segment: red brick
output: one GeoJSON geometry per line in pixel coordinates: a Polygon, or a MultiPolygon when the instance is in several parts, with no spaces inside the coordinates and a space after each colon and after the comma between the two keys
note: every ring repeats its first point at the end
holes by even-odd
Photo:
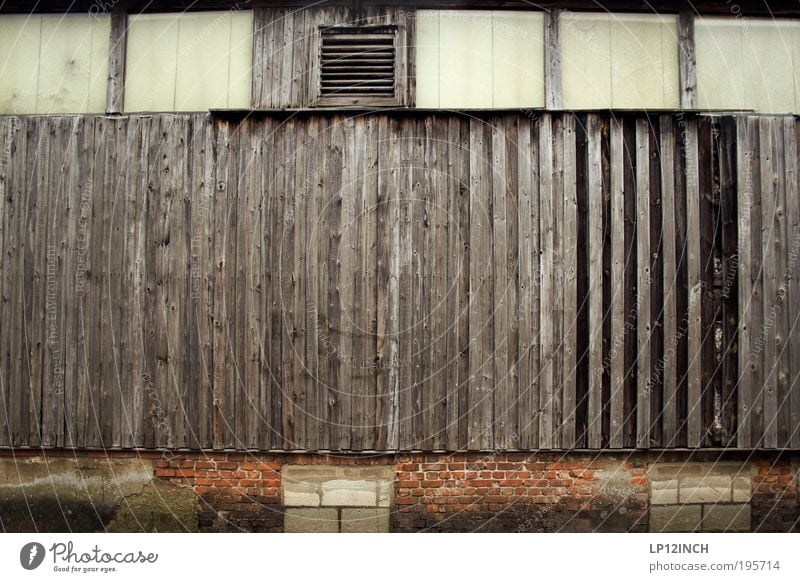
{"type": "Polygon", "coordinates": [[[255,465],[255,469],[261,471],[277,471],[280,469],[280,465],[276,463],[270,463],[260,462],[255,465]]]}
{"type": "Polygon", "coordinates": [[[419,487],[419,481],[413,480],[403,480],[405,481],[400,481],[396,484],[402,488],[415,488],[419,487]]]}
{"type": "Polygon", "coordinates": [[[175,476],[175,470],[173,469],[156,469],[155,473],[157,477],[171,477],[175,476]]]}
{"type": "Polygon", "coordinates": [[[195,469],[215,469],[216,467],[216,463],[212,461],[198,461],[195,465],[195,469]]]}
{"type": "Polygon", "coordinates": [[[194,471],[190,469],[180,469],[175,472],[175,476],[178,477],[194,477],[194,471]]]}

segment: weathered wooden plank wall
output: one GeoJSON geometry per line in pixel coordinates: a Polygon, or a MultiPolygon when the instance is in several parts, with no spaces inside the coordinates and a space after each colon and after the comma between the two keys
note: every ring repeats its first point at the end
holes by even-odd
{"type": "Polygon", "coordinates": [[[115,117],[2,117],[0,169],[0,446],[376,450],[530,449],[736,446],[742,448],[800,446],[797,326],[800,298],[795,272],[800,239],[796,122],[789,118],[542,114],[430,114],[397,113],[264,115],[237,121],[194,114],[115,117]]]}

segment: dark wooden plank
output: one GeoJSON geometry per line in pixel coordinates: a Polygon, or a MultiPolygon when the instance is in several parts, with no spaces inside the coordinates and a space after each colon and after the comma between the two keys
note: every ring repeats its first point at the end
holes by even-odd
{"type": "Polygon", "coordinates": [[[549,438],[551,448],[560,448],[561,444],[562,413],[563,383],[562,379],[563,369],[564,334],[563,335],[564,263],[562,238],[564,207],[564,115],[553,115],[553,197],[552,204],[553,220],[552,224],[553,228],[552,240],[553,246],[553,302],[550,306],[549,315],[553,321],[553,337],[554,347],[552,365],[552,395],[549,405],[543,412],[551,417],[552,434],[549,438]]]}
{"type": "Polygon", "coordinates": [[[328,321],[327,326],[331,339],[331,346],[328,358],[328,396],[327,400],[330,438],[329,446],[330,450],[338,450],[341,444],[340,433],[342,429],[341,407],[342,391],[351,389],[340,385],[340,367],[347,364],[342,362],[341,345],[342,336],[341,289],[341,275],[340,256],[343,215],[343,198],[342,193],[344,165],[343,149],[344,141],[342,125],[343,119],[338,116],[331,119],[331,131],[329,147],[328,184],[327,200],[329,205],[328,220],[328,233],[329,243],[327,248],[328,286],[327,294],[328,310],[328,321]]]}
{"type": "Polygon", "coordinates": [[[737,422],[737,382],[739,373],[738,362],[738,311],[739,303],[738,286],[740,259],[739,254],[737,200],[736,120],[731,117],[722,117],[718,134],[720,199],[722,222],[722,261],[721,268],[722,288],[721,292],[722,310],[722,359],[721,404],[722,444],[734,447],[737,422]]]}
{"type": "Polygon", "coordinates": [[[649,448],[652,424],[650,407],[651,389],[651,350],[650,346],[652,330],[651,311],[651,284],[650,241],[649,237],[650,225],[650,206],[649,141],[648,120],[639,118],[636,122],[636,198],[637,218],[636,228],[637,236],[637,340],[638,348],[637,363],[637,448],[649,448]]]}
{"type": "Polygon", "coordinates": [[[429,331],[427,318],[430,299],[428,294],[427,277],[429,266],[429,231],[428,204],[430,193],[430,185],[426,179],[425,164],[425,126],[427,118],[407,120],[406,125],[412,131],[407,144],[410,148],[410,161],[409,176],[411,180],[409,205],[411,248],[410,275],[410,327],[409,331],[410,347],[410,408],[406,409],[409,419],[410,448],[415,449],[425,448],[424,404],[423,395],[425,391],[427,361],[426,354],[429,347],[429,331]]]}
{"type": "MultiPolygon", "coordinates": [[[[2,155],[0,155],[0,246],[0,313],[0,321],[11,323],[12,317],[11,313],[12,269],[15,254],[13,228],[17,200],[15,184],[19,173],[17,169],[16,160],[20,153],[20,137],[24,135],[20,130],[20,121],[18,117],[4,116],[0,118],[0,134],[2,138],[2,155]]],[[[0,336],[0,446],[9,446],[11,442],[11,433],[13,429],[14,415],[10,404],[12,356],[8,342],[13,334],[5,333],[0,336]]]]}
{"type": "MultiPolygon", "coordinates": [[[[505,160],[504,176],[506,203],[506,231],[507,251],[504,259],[506,263],[507,280],[505,284],[507,323],[507,354],[508,394],[506,408],[506,444],[508,449],[519,450],[519,418],[517,412],[520,397],[519,368],[520,355],[519,350],[519,321],[521,317],[521,308],[519,300],[520,290],[519,251],[521,236],[519,228],[519,199],[518,136],[516,115],[506,114],[501,119],[501,129],[504,134],[505,160]]],[[[495,437],[495,449],[499,446],[495,437]]]]}
{"type": "Polygon", "coordinates": [[[278,303],[280,311],[282,390],[282,407],[283,449],[290,450],[298,448],[296,438],[296,407],[300,381],[300,372],[295,355],[295,344],[298,332],[298,328],[293,307],[293,300],[296,283],[294,279],[295,249],[295,232],[298,220],[295,214],[295,180],[294,157],[298,137],[297,125],[294,119],[287,119],[284,126],[282,155],[279,171],[276,175],[276,187],[282,200],[282,220],[280,232],[279,253],[280,292],[278,303]]]}
{"type": "MultiPolygon", "coordinates": [[[[791,371],[789,385],[789,433],[786,446],[800,449],[800,388],[797,371],[800,361],[798,350],[799,341],[796,335],[797,326],[800,325],[800,284],[796,281],[797,277],[792,273],[792,280],[788,285],[787,304],[788,312],[789,332],[787,340],[787,348],[790,355],[789,365],[791,371]]],[[[796,244],[800,237],[800,204],[797,199],[800,190],[798,170],[798,145],[797,135],[798,125],[794,117],[788,117],[783,120],[784,142],[784,166],[786,185],[786,210],[787,240],[792,242],[792,252],[797,248],[796,244]]],[[[793,264],[790,257],[789,264],[793,264]]]]}
{"type": "MultiPolygon", "coordinates": [[[[319,117],[314,116],[309,121],[306,138],[305,167],[306,209],[304,217],[304,239],[302,243],[303,270],[305,281],[304,301],[305,333],[304,369],[307,375],[305,388],[304,411],[306,426],[306,448],[313,450],[318,449],[321,426],[319,416],[319,402],[321,386],[319,375],[319,359],[320,335],[318,301],[317,293],[319,280],[318,257],[316,243],[325,233],[320,231],[319,212],[322,190],[322,177],[319,172],[320,159],[324,154],[319,117]]],[[[271,155],[266,151],[265,156],[271,155]]]]}

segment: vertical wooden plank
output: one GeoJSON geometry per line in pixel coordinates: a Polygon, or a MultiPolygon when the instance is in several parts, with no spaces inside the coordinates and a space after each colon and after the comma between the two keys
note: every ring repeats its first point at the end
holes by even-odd
{"type": "Polygon", "coordinates": [[[110,20],[109,63],[106,106],[106,114],[120,113],[123,109],[124,99],[124,89],[126,58],[127,32],[128,23],[127,12],[123,9],[116,9],[111,12],[110,20]]]}
{"type": "Polygon", "coordinates": [[[427,273],[429,266],[429,245],[430,241],[427,214],[430,189],[425,170],[425,122],[428,118],[404,120],[413,128],[408,144],[411,149],[409,175],[411,180],[410,199],[411,256],[410,357],[411,377],[410,392],[411,408],[406,411],[410,416],[411,449],[425,448],[424,399],[427,359],[425,355],[429,347],[429,330],[426,317],[429,312],[429,301],[427,281],[427,273]]]}
{"type": "Polygon", "coordinates": [[[341,122],[342,136],[342,170],[340,195],[342,211],[338,259],[339,265],[338,287],[340,304],[339,343],[339,372],[338,379],[339,403],[339,449],[348,451],[352,446],[352,438],[356,422],[353,413],[353,404],[358,395],[355,391],[354,379],[353,337],[358,331],[355,321],[357,307],[354,302],[354,283],[358,266],[355,259],[356,231],[355,227],[356,213],[356,180],[357,156],[355,142],[355,122],[353,117],[345,117],[341,122]]]}
{"type": "Polygon", "coordinates": [[[412,344],[413,307],[413,214],[413,166],[413,145],[415,128],[413,119],[400,120],[398,129],[401,133],[397,147],[400,155],[397,161],[397,182],[394,186],[398,189],[400,233],[398,243],[398,298],[399,380],[398,391],[399,425],[399,449],[412,449],[420,446],[414,440],[413,427],[414,405],[414,373],[412,356],[414,352],[412,344]]]}
{"type": "Polygon", "coordinates": [[[700,242],[700,193],[698,171],[699,166],[698,149],[698,124],[695,118],[687,120],[685,134],[686,162],[686,223],[688,314],[687,322],[688,338],[688,370],[687,377],[688,389],[687,444],[691,448],[700,446],[703,436],[701,400],[702,390],[702,331],[701,302],[702,296],[700,242]]]}
{"type": "MultiPolygon", "coordinates": [[[[16,159],[25,148],[20,148],[19,143],[24,135],[19,129],[20,122],[17,117],[5,116],[0,119],[0,134],[3,140],[0,152],[0,246],[0,309],[0,321],[11,323],[12,317],[10,300],[14,257],[16,253],[12,244],[13,238],[13,223],[17,199],[15,184],[17,177],[16,159]]],[[[0,336],[0,445],[8,447],[11,443],[11,433],[14,419],[13,410],[10,406],[10,392],[12,388],[10,380],[11,358],[8,342],[13,334],[5,333],[0,336]]]]}
{"type": "MultiPolygon", "coordinates": [[[[258,448],[258,434],[262,416],[260,405],[261,313],[260,304],[263,300],[261,254],[260,250],[261,208],[263,192],[261,188],[261,166],[263,162],[263,144],[254,121],[249,119],[242,128],[244,145],[240,153],[240,171],[244,174],[239,178],[243,190],[241,198],[243,202],[240,206],[243,210],[243,227],[240,231],[240,257],[245,260],[239,264],[242,273],[244,318],[241,331],[243,339],[242,351],[243,385],[242,389],[245,424],[240,446],[249,449],[258,448]]],[[[306,170],[304,166],[301,170],[303,177],[306,170]]]]}
{"type": "Polygon", "coordinates": [[[650,446],[663,446],[663,409],[664,336],[662,332],[664,328],[663,241],[662,232],[663,212],[661,180],[660,121],[658,117],[648,117],[647,129],[649,134],[649,144],[648,155],[650,222],[649,226],[650,266],[651,306],[650,315],[651,326],[650,347],[651,360],[650,383],[650,446]]]}
{"type": "Polygon", "coordinates": [[[700,191],[700,256],[701,278],[701,387],[701,401],[702,447],[711,444],[717,433],[715,426],[715,401],[719,399],[721,377],[719,373],[715,343],[717,339],[719,311],[720,304],[718,291],[715,287],[715,280],[718,276],[719,258],[717,251],[721,230],[718,199],[719,168],[718,155],[714,142],[716,130],[710,117],[704,117],[699,120],[698,131],[699,170],[698,175],[700,191]]]}
{"type": "Polygon", "coordinates": [[[390,365],[388,378],[386,416],[387,435],[386,448],[390,450],[401,447],[401,403],[407,387],[401,383],[404,378],[400,370],[409,363],[400,361],[405,346],[400,343],[405,339],[400,332],[402,325],[408,321],[403,300],[407,291],[406,277],[403,276],[403,263],[406,259],[405,253],[401,258],[404,227],[401,221],[405,219],[407,205],[401,165],[402,158],[401,149],[403,143],[400,124],[396,119],[391,119],[385,131],[381,131],[381,140],[387,147],[388,151],[384,157],[386,161],[381,174],[386,176],[388,193],[385,198],[391,223],[388,247],[389,259],[389,285],[387,297],[388,315],[387,334],[389,345],[388,353],[390,365]]]}
{"type": "Polygon", "coordinates": [[[360,356],[361,372],[364,376],[364,387],[362,413],[362,448],[366,450],[375,450],[377,441],[377,428],[380,422],[377,405],[377,383],[380,372],[376,339],[377,335],[377,296],[378,257],[376,255],[378,248],[378,237],[385,237],[385,231],[378,229],[378,117],[369,115],[364,121],[363,145],[365,152],[363,171],[361,206],[362,236],[359,244],[361,250],[359,271],[363,273],[362,314],[361,332],[362,336],[360,356]]]}
{"type": "Polygon", "coordinates": [[[558,110],[563,107],[561,69],[561,48],[559,38],[560,16],[561,9],[551,8],[545,15],[544,42],[545,57],[544,62],[545,108],[551,110],[558,110]]]}
{"type": "Polygon", "coordinates": [[[800,193],[798,169],[797,123],[795,118],[788,117],[783,120],[784,142],[784,166],[786,185],[786,211],[787,241],[791,246],[789,252],[789,263],[787,267],[787,276],[791,267],[791,280],[787,282],[788,291],[786,301],[788,312],[789,331],[786,347],[790,355],[789,364],[790,373],[789,390],[789,435],[785,447],[800,448],[800,400],[800,388],[797,371],[800,366],[800,355],[797,350],[800,344],[795,331],[800,323],[800,286],[794,273],[797,266],[797,254],[800,237],[800,204],[797,199],[800,193]]]}
{"type": "Polygon", "coordinates": [[[679,12],[677,21],[678,45],[679,84],[680,92],[680,105],[683,110],[697,109],[697,80],[696,69],[694,13],[689,11],[679,12]]]}
{"type": "Polygon", "coordinates": [[[663,311],[664,362],[663,373],[663,445],[668,448],[674,446],[677,433],[676,407],[677,403],[677,364],[676,359],[678,324],[676,296],[677,291],[676,254],[675,241],[676,237],[675,214],[674,143],[673,121],[669,115],[662,115],[660,126],[660,145],[661,167],[663,281],[664,306],[663,311]]]}
{"type": "Polygon", "coordinates": [[[364,345],[368,339],[368,330],[364,280],[367,275],[364,263],[364,238],[367,224],[364,203],[364,189],[367,149],[365,120],[363,116],[354,118],[353,137],[353,155],[351,175],[352,188],[350,195],[350,250],[351,273],[349,277],[351,288],[351,301],[353,311],[350,316],[352,323],[352,331],[350,339],[352,381],[351,448],[357,451],[363,450],[366,435],[369,430],[366,421],[369,392],[370,372],[364,359],[364,345]]]}
{"type": "Polygon", "coordinates": [[[340,367],[346,365],[342,360],[341,346],[342,336],[342,319],[341,300],[341,266],[339,257],[341,253],[343,210],[343,195],[345,162],[343,150],[344,146],[343,118],[338,116],[331,119],[331,135],[329,148],[330,162],[328,168],[328,188],[327,197],[330,207],[328,215],[328,229],[329,243],[327,248],[328,284],[327,292],[328,314],[327,328],[331,339],[331,350],[328,359],[328,397],[327,401],[330,438],[329,446],[331,450],[339,450],[342,441],[340,437],[342,430],[342,405],[343,391],[351,388],[340,384],[341,380],[340,367]]]}
{"type": "Polygon", "coordinates": [[[720,182],[720,200],[722,220],[722,290],[721,294],[722,306],[722,371],[721,394],[721,417],[723,429],[723,444],[727,446],[735,446],[737,413],[738,347],[737,328],[739,324],[738,315],[739,301],[738,286],[740,259],[738,241],[737,189],[736,176],[736,120],[731,117],[722,117],[720,121],[718,141],[720,182]]]}
{"type": "Polygon", "coordinates": [[[130,404],[127,399],[133,392],[133,381],[127,371],[131,354],[126,341],[130,324],[130,312],[131,304],[127,296],[127,287],[126,280],[130,258],[127,252],[127,236],[126,195],[127,174],[131,171],[131,163],[134,158],[131,154],[133,134],[128,131],[129,119],[116,119],[113,127],[115,136],[114,143],[116,154],[114,161],[112,191],[108,193],[111,202],[110,215],[111,219],[107,225],[108,233],[104,238],[109,248],[119,250],[110,255],[108,263],[109,275],[109,324],[110,340],[107,344],[110,352],[106,368],[105,381],[111,394],[111,421],[110,441],[106,441],[106,446],[121,447],[125,432],[129,432],[126,422],[123,426],[130,404]]]}
{"type": "Polygon", "coordinates": [[[562,448],[567,449],[573,448],[576,443],[576,420],[577,404],[576,391],[577,369],[577,331],[578,319],[577,274],[578,241],[577,224],[577,159],[575,125],[575,116],[567,113],[564,117],[563,198],[563,227],[561,231],[564,278],[563,285],[563,393],[562,448]]]}
{"type": "Polygon", "coordinates": [[[520,354],[519,349],[519,323],[521,316],[519,298],[520,291],[519,250],[521,238],[519,228],[519,185],[517,116],[509,114],[502,117],[502,128],[505,135],[505,167],[506,225],[507,252],[504,258],[508,275],[505,287],[507,296],[506,309],[508,325],[507,343],[508,349],[508,364],[506,372],[508,376],[508,402],[506,415],[507,421],[507,447],[513,450],[520,449],[520,435],[518,409],[520,396],[519,369],[520,354]]]}
{"type": "Polygon", "coordinates": [[[24,243],[25,275],[28,288],[24,302],[25,312],[23,332],[26,351],[22,367],[23,388],[27,391],[29,419],[26,438],[22,444],[37,446],[48,444],[43,441],[42,424],[45,419],[42,412],[51,405],[51,395],[44,384],[46,359],[46,346],[51,314],[55,315],[54,306],[47,303],[51,297],[48,291],[51,276],[50,265],[54,266],[57,258],[50,248],[51,238],[46,219],[59,170],[57,158],[58,152],[57,117],[46,117],[41,120],[33,170],[30,181],[30,193],[26,201],[27,205],[24,243]]]}
{"type": "Polygon", "coordinates": [[[610,422],[609,447],[614,448],[621,448],[623,444],[624,412],[624,345],[626,330],[624,298],[625,246],[624,208],[625,198],[624,169],[626,161],[624,153],[624,140],[622,122],[618,117],[611,117],[609,131],[611,215],[610,219],[611,241],[611,270],[610,274],[611,302],[610,316],[611,320],[611,344],[609,348],[609,372],[611,383],[609,396],[610,422]]]}
{"type": "Polygon", "coordinates": [[[553,432],[552,419],[549,409],[553,396],[553,359],[556,350],[553,326],[552,308],[555,302],[554,275],[555,266],[554,245],[554,212],[553,205],[556,194],[554,190],[553,175],[555,171],[553,156],[553,120],[550,114],[542,117],[539,129],[540,194],[539,199],[540,269],[540,313],[549,315],[541,317],[540,340],[540,366],[539,413],[538,446],[542,448],[552,448],[552,436],[553,432]]]}
{"type": "Polygon", "coordinates": [[[784,119],[775,117],[772,121],[771,144],[773,163],[773,183],[776,193],[775,211],[773,218],[775,237],[774,249],[776,260],[776,285],[774,302],[776,314],[773,334],[776,351],[776,360],[774,373],[776,386],[776,397],[775,446],[782,448],[790,444],[790,433],[796,428],[790,424],[790,386],[791,354],[788,348],[790,336],[793,331],[789,324],[793,317],[789,297],[792,273],[789,267],[791,256],[796,256],[796,252],[792,252],[792,242],[789,238],[788,215],[788,203],[789,185],[786,178],[786,154],[785,150],[784,119]]]}
{"type": "Polygon", "coordinates": [[[269,40],[269,9],[261,7],[253,7],[253,14],[252,72],[251,77],[251,107],[255,109],[263,107],[263,93],[265,89],[265,83],[269,78],[269,56],[268,52],[269,40]]]}
{"type": "Polygon", "coordinates": [[[213,331],[213,400],[212,404],[213,424],[213,446],[216,450],[225,448],[228,432],[227,415],[231,413],[226,408],[225,393],[230,388],[226,386],[228,361],[228,354],[226,332],[226,307],[225,282],[228,269],[226,263],[226,239],[229,234],[226,223],[228,202],[227,195],[228,151],[229,127],[226,121],[215,125],[215,165],[214,230],[214,264],[213,297],[214,326],[213,331]]]}
{"type": "Polygon", "coordinates": [[[751,245],[752,237],[751,210],[753,202],[752,175],[755,136],[750,131],[751,125],[746,118],[740,116],[737,120],[737,191],[739,226],[738,244],[739,248],[739,309],[738,318],[740,322],[738,348],[739,362],[737,447],[746,448],[752,447],[752,396],[753,392],[751,362],[752,319],[753,305],[751,274],[753,254],[751,245]]]}
{"type": "Polygon", "coordinates": [[[651,350],[650,346],[652,329],[651,314],[651,277],[649,232],[650,228],[649,139],[648,120],[639,118],[636,122],[636,198],[637,218],[636,228],[637,236],[637,342],[638,347],[637,362],[637,448],[650,448],[651,419],[650,409],[651,387],[651,350]]]}
{"type": "Polygon", "coordinates": [[[390,428],[393,424],[394,412],[397,407],[392,405],[389,382],[390,378],[396,379],[396,370],[390,351],[397,338],[390,335],[393,321],[390,311],[390,282],[394,282],[391,272],[391,258],[396,247],[392,247],[392,234],[397,227],[389,201],[393,171],[389,165],[391,153],[389,146],[389,121],[387,116],[379,116],[377,122],[377,184],[376,223],[377,227],[376,250],[377,267],[376,272],[376,348],[377,358],[376,399],[376,418],[377,425],[376,450],[387,450],[390,428]]]}
{"type": "Polygon", "coordinates": [[[448,170],[446,174],[449,197],[448,203],[450,222],[448,237],[448,278],[452,289],[448,296],[448,337],[447,360],[449,364],[447,386],[447,448],[453,451],[467,446],[466,436],[468,415],[467,400],[469,389],[469,292],[470,254],[464,250],[469,243],[470,193],[469,182],[469,145],[470,135],[468,122],[452,115],[448,118],[447,137],[447,156],[448,170]]]}
{"type": "Polygon", "coordinates": [[[485,123],[478,119],[470,119],[470,159],[469,163],[470,187],[470,301],[469,327],[470,341],[469,356],[470,364],[468,450],[479,450],[491,447],[493,442],[492,427],[492,405],[493,371],[491,367],[491,315],[493,308],[492,302],[491,251],[491,209],[490,205],[491,185],[489,171],[491,144],[485,123]]]}
{"type": "Polygon", "coordinates": [[[308,384],[312,380],[305,362],[305,345],[309,330],[305,327],[306,317],[307,257],[307,248],[305,244],[307,237],[306,226],[308,214],[308,203],[309,193],[306,179],[308,130],[307,119],[295,125],[297,134],[291,169],[294,173],[294,187],[290,190],[287,186],[287,194],[291,196],[290,202],[294,204],[294,239],[293,243],[294,255],[292,264],[293,294],[293,305],[291,309],[295,328],[293,340],[292,355],[296,385],[294,409],[295,421],[295,449],[308,448],[307,421],[308,384]]]}
{"type": "Polygon", "coordinates": [[[491,176],[492,208],[491,215],[492,253],[491,262],[494,270],[492,307],[494,323],[493,331],[494,341],[492,348],[495,383],[493,389],[493,398],[494,412],[493,418],[494,448],[500,450],[508,450],[510,441],[509,418],[513,397],[510,391],[508,344],[510,334],[508,314],[509,294],[509,277],[507,259],[508,249],[511,243],[507,237],[507,205],[512,204],[507,198],[507,187],[505,169],[508,162],[506,158],[505,137],[499,118],[491,118],[491,149],[492,161],[491,176]]]}
{"type": "Polygon", "coordinates": [[[554,349],[552,365],[553,381],[552,379],[553,391],[550,406],[544,411],[551,416],[552,434],[549,438],[553,448],[559,448],[561,443],[562,411],[564,334],[563,336],[564,261],[562,245],[563,216],[564,212],[564,114],[553,115],[553,197],[552,201],[553,223],[553,281],[554,301],[550,307],[549,315],[553,320],[553,335],[554,349]]]}
{"type": "Polygon", "coordinates": [[[603,199],[601,165],[601,132],[600,121],[596,115],[589,115],[587,119],[588,156],[587,165],[587,186],[588,190],[589,226],[588,256],[589,262],[589,374],[588,397],[588,448],[598,448],[601,444],[601,427],[602,387],[603,366],[602,359],[602,335],[603,309],[602,300],[603,278],[602,266],[603,226],[603,199]]]}
{"type": "Polygon", "coordinates": [[[297,395],[299,391],[299,371],[295,355],[295,342],[298,332],[293,305],[294,290],[296,283],[294,279],[295,249],[295,231],[297,227],[297,220],[294,203],[296,194],[295,186],[294,156],[296,151],[297,121],[291,118],[284,122],[285,131],[280,168],[280,172],[276,177],[276,185],[280,190],[283,207],[279,255],[280,289],[279,306],[281,335],[282,405],[283,449],[290,450],[298,448],[296,438],[296,416],[297,395]]]}
{"type": "Polygon", "coordinates": [[[759,117],[761,220],[762,279],[763,283],[763,325],[759,330],[760,339],[763,344],[763,384],[757,387],[763,394],[763,436],[762,447],[775,448],[777,444],[778,380],[777,374],[778,348],[775,340],[778,312],[777,306],[779,237],[776,216],[778,208],[778,188],[776,166],[772,147],[774,124],[773,119],[766,117],[759,117]]]}
{"type": "Polygon", "coordinates": [[[324,155],[321,146],[320,121],[318,116],[312,116],[308,122],[304,175],[307,207],[304,218],[305,222],[304,239],[302,243],[304,264],[305,292],[304,302],[305,330],[304,368],[307,374],[304,409],[306,421],[306,447],[311,450],[319,449],[319,435],[321,426],[319,416],[319,393],[321,386],[319,379],[319,344],[320,336],[317,304],[319,276],[316,241],[326,234],[320,230],[318,203],[321,197],[322,176],[318,175],[321,155],[324,155]]]}
{"type": "Polygon", "coordinates": [[[533,287],[538,285],[533,268],[533,236],[532,215],[533,195],[532,180],[531,125],[529,119],[518,115],[516,119],[517,128],[516,161],[518,176],[517,182],[518,192],[518,283],[519,287],[518,308],[518,371],[519,391],[516,405],[518,432],[518,447],[525,449],[531,446],[528,438],[534,407],[532,399],[533,385],[537,380],[532,374],[532,313],[533,287]]]}
{"type": "Polygon", "coordinates": [[[30,154],[38,138],[33,129],[41,118],[16,118],[19,124],[11,161],[13,165],[10,170],[11,177],[9,201],[11,206],[7,208],[7,217],[4,252],[7,256],[4,277],[4,302],[8,307],[4,321],[14,331],[8,335],[7,344],[3,346],[6,354],[5,380],[9,429],[7,441],[12,447],[21,444],[27,437],[28,415],[27,407],[23,400],[23,392],[20,377],[22,355],[25,348],[21,344],[24,309],[22,291],[25,283],[24,260],[25,248],[24,244],[25,238],[23,228],[26,205],[29,195],[28,174],[32,172],[36,154],[30,154]]]}

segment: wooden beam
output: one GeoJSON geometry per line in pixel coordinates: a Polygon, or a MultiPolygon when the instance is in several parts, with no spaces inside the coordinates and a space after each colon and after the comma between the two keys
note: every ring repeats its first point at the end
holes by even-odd
{"type": "Polygon", "coordinates": [[[697,88],[696,65],[695,40],[694,13],[690,12],[681,12],[678,16],[678,33],[680,104],[682,110],[697,109],[697,88]]]}
{"type": "Polygon", "coordinates": [[[559,35],[559,27],[560,9],[553,9],[545,14],[544,43],[544,72],[545,94],[545,107],[550,110],[558,110],[563,109],[561,69],[561,55],[559,35]]]}
{"type": "Polygon", "coordinates": [[[122,112],[124,105],[124,91],[127,33],[127,13],[123,10],[116,10],[111,13],[111,20],[109,54],[109,67],[106,112],[111,114],[122,112]]]}

